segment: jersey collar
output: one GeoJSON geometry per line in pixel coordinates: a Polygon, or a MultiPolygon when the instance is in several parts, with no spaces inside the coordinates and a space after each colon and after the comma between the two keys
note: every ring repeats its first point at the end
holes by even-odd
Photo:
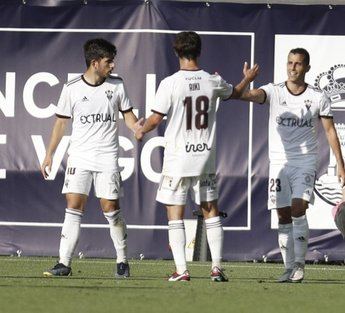
{"type": "Polygon", "coordinates": [[[287,82],[285,82],[285,85],[289,93],[294,96],[298,96],[304,93],[306,90],[308,86],[308,85],[306,82],[304,88],[300,93],[296,94],[293,93],[288,87],[287,82]]]}
{"type": "Polygon", "coordinates": [[[99,84],[92,84],[86,81],[86,78],[85,80],[84,75],[81,76],[81,77],[84,83],[88,85],[89,86],[93,87],[97,87],[101,85],[105,82],[106,79],[105,79],[99,84]]]}

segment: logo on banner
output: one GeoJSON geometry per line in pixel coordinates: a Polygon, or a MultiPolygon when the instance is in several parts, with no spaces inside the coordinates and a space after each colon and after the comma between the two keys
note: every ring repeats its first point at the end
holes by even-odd
{"type": "MultiPolygon", "coordinates": [[[[319,74],[315,80],[314,86],[320,90],[324,90],[331,100],[332,109],[336,111],[345,111],[345,64],[338,64],[330,67],[328,71],[319,74]]],[[[337,166],[335,158],[330,150],[330,159],[327,172],[318,179],[315,183],[315,192],[323,202],[333,206],[342,199],[342,194],[341,187],[338,181],[337,172],[337,166]]],[[[345,140],[345,124],[339,123],[334,125],[335,126],[339,139],[342,151],[344,154],[345,140]]]]}
{"type": "Polygon", "coordinates": [[[320,90],[324,90],[329,97],[331,101],[332,105],[332,109],[341,111],[345,111],[345,64],[338,64],[333,66],[327,71],[319,74],[315,80],[314,86],[320,90]]]}
{"type": "MultiPolygon", "coordinates": [[[[337,173],[337,167],[336,160],[333,154],[330,151],[330,161],[328,167],[327,173],[321,176],[315,183],[315,192],[319,197],[321,199],[325,202],[332,206],[333,206],[342,199],[342,192],[340,184],[338,180],[337,173]]],[[[337,132],[341,147],[342,153],[345,153],[344,149],[345,145],[345,123],[335,123],[335,127],[337,132]]]]}

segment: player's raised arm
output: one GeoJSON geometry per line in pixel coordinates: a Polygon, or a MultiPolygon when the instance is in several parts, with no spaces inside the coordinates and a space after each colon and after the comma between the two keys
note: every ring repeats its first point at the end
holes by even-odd
{"type": "Polygon", "coordinates": [[[340,144],[332,118],[322,117],[321,118],[322,124],[325,131],[328,142],[335,156],[337,164],[337,173],[338,177],[342,184],[342,186],[344,186],[345,180],[345,174],[344,163],[342,154],[340,144]]]}
{"type": "Polygon", "coordinates": [[[61,117],[57,116],[52,132],[49,145],[47,149],[45,158],[41,166],[41,172],[44,178],[47,178],[51,169],[52,163],[52,157],[65,132],[66,126],[69,119],[70,118],[61,117]]]}
{"type": "Polygon", "coordinates": [[[233,92],[230,98],[233,99],[240,99],[243,94],[248,87],[250,83],[251,82],[255,79],[258,74],[259,70],[259,68],[258,64],[253,64],[255,65],[251,68],[250,69],[247,62],[244,63],[243,72],[243,78],[240,83],[235,86],[233,90],[233,92]]]}

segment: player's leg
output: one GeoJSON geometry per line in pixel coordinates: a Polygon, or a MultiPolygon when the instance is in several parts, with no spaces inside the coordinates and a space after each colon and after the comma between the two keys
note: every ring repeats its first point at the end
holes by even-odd
{"type": "Polygon", "coordinates": [[[127,258],[127,227],[120,208],[119,199],[122,195],[122,183],[120,173],[116,172],[98,172],[94,174],[94,184],[96,197],[100,198],[100,203],[103,213],[109,224],[110,230],[110,236],[113,242],[117,257],[115,275],[116,278],[126,278],[130,276],[130,270],[127,258]]]}
{"type": "Polygon", "coordinates": [[[174,259],[176,270],[170,277],[168,281],[189,281],[190,277],[187,268],[185,249],[186,241],[185,228],[183,219],[188,189],[189,189],[190,179],[186,178],[162,176],[158,190],[156,200],[166,205],[168,221],[168,231],[169,243],[174,259]]]}
{"type": "Polygon", "coordinates": [[[289,170],[292,183],[292,199],[291,210],[293,229],[295,260],[295,265],[293,273],[289,279],[293,282],[301,282],[304,278],[305,257],[307,252],[309,235],[309,228],[306,215],[306,211],[310,202],[313,202],[313,192],[315,177],[315,168],[299,168],[291,167],[289,170]]]}
{"type": "Polygon", "coordinates": [[[217,199],[212,201],[205,201],[201,202],[200,207],[203,213],[204,218],[206,227],[206,233],[207,237],[208,245],[210,249],[212,262],[211,269],[211,280],[217,282],[225,282],[229,280],[224,273],[221,265],[223,250],[224,232],[222,227],[221,218],[220,219],[217,203],[217,199]]]}
{"type": "Polygon", "coordinates": [[[118,200],[113,200],[101,199],[100,201],[101,205],[104,215],[107,220],[109,224],[110,230],[110,236],[113,242],[117,257],[116,263],[116,270],[115,277],[120,278],[128,278],[130,275],[130,271],[128,262],[127,257],[127,231],[126,224],[121,212],[118,200]]]}
{"type": "Polygon", "coordinates": [[[73,254],[79,239],[80,231],[80,225],[88,195],[91,186],[92,178],[91,172],[82,169],[67,167],[65,175],[65,180],[62,192],[66,194],[67,207],[65,210],[65,216],[61,233],[59,253],[59,263],[51,269],[44,272],[44,276],[67,276],[71,275],[71,263],[73,254]]]}
{"type": "Polygon", "coordinates": [[[185,205],[166,205],[168,221],[168,229],[169,245],[172,252],[176,269],[175,273],[170,276],[169,281],[186,281],[190,280],[189,274],[187,270],[186,256],[185,253],[186,239],[184,221],[183,221],[185,205]]]}
{"type": "Polygon", "coordinates": [[[295,260],[294,249],[294,244],[292,228],[291,209],[291,189],[288,176],[285,167],[280,165],[270,165],[269,172],[268,197],[268,209],[271,210],[276,209],[278,218],[278,242],[285,269],[282,275],[278,278],[277,282],[288,282],[293,269],[295,260]]]}
{"type": "Polygon", "coordinates": [[[206,228],[206,235],[211,254],[212,261],[211,272],[211,279],[214,281],[229,281],[222,270],[221,264],[223,249],[223,245],[224,235],[221,220],[219,214],[217,202],[218,196],[218,192],[215,174],[204,174],[197,177],[193,178],[192,185],[192,199],[199,205],[204,217],[206,228]]]}
{"type": "Polygon", "coordinates": [[[289,282],[295,263],[295,262],[293,231],[291,213],[291,207],[289,206],[287,207],[279,208],[277,209],[278,221],[278,242],[283,261],[285,269],[284,273],[278,278],[277,282],[289,282]]]}
{"type": "Polygon", "coordinates": [[[292,213],[293,235],[294,243],[295,261],[294,270],[290,278],[291,282],[301,282],[304,278],[305,257],[307,252],[308,246],[309,232],[309,228],[307,219],[306,214],[306,210],[308,207],[308,202],[302,199],[294,198],[292,201],[292,205],[291,209],[292,213]]]}

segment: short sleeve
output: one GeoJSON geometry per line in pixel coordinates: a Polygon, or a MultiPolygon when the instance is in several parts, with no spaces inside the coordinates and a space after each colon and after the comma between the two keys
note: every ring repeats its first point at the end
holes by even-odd
{"type": "Polygon", "coordinates": [[[167,115],[171,106],[172,102],[171,100],[172,88],[172,81],[168,79],[165,79],[161,81],[161,82],[156,93],[155,98],[154,104],[151,108],[153,112],[159,113],[165,115],[167,115]]]}
{"type": "Polygon", "coordinates": [[[73,114],[72,113],[72,103],[70,94],[70,90],[67,86],[66,84],[65,84],[61,93],[58,103],[56,111],[56,115],[60,116],[67,117],[71,118],[73,114]]]}
{"type": "Polygon", "coordinates": [[[263,103],[268,103],[268,105],[271,101],[271,100],[273,93],[273,85],[274,84],[270,83],[269,84],[261,86],[259,89],[264,91],[265,95],[265,101],[264,99],[263,103]]]}
{"type": "Polygon", "coordinates": [[[214,88],[216,96],[222,99],[223,100],[229,99],[231,96],[233,92],[233,85],[230,84],[225,81],[221,76],[217,74],[212,74],[214,75],[210,75],[209,80],[214,88]]]}
{"type": "Polygon", "coordinates": [[[119,102],[118,107],[119,107],[119,111],[124,112],[126,112],[132,110],[133,106],[127,94],[127,92],[123,83],[122,81],[122,83],[118,85],[118,98],[119,102]]]}
{"type": "Polygon", "coordinates": [[[330,99],[326,93],[324,92],[323,92],[321,97],[320,98],[320,110],[319,115],[322,117],[333,117],[333,113],[331,107],[331,103],[330,99]]]}

